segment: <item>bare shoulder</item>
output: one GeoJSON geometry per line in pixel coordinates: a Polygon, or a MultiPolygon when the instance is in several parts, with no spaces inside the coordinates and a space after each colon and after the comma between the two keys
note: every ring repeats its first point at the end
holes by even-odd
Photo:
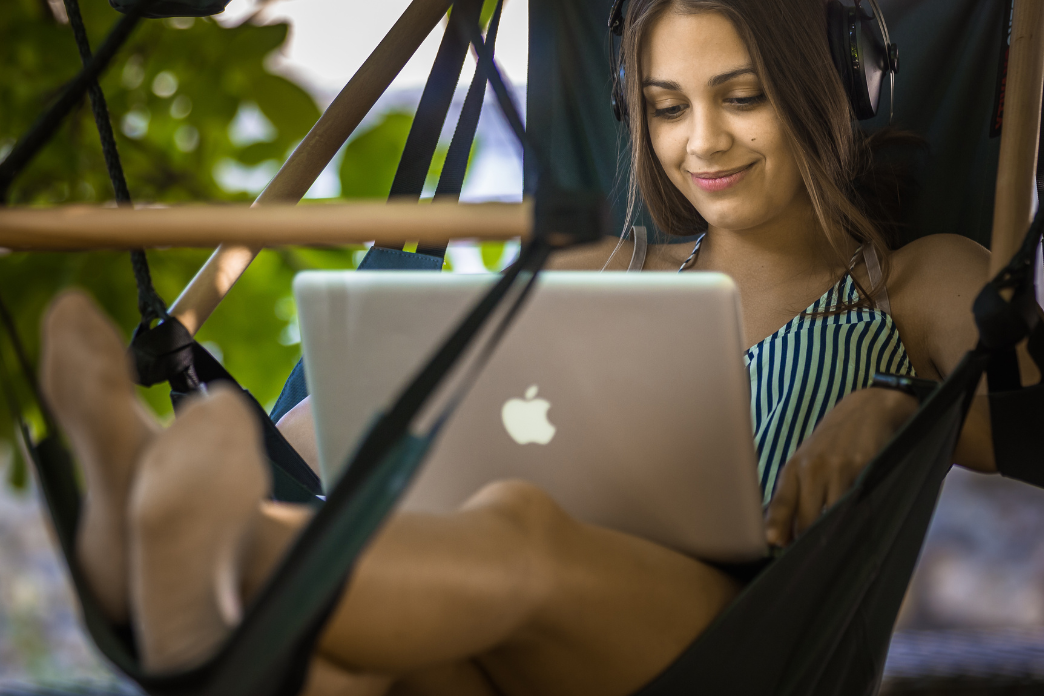
{"type": "Polygon", "coordinates": [[[984,283],[990,259],[989,251],[971,239],[955,234],[937,234],[920,238],[906,245],[893,253],[892,260],[894,277],[912,282],[919,280],[945,282],[967,280],[975,282],[980,286],[984,283]]]}
{"type": "MultiPolygon", "coordinates": [[[[620,271],[627,270],[634,252],[634,243],[629,240],[620,241],[617,237],[607,237],[601,241],[554,252],[547,263],[547,270],[613,270],[620,271]]],[[[643,268],[646,271],[667,271],[676,272],[692,251],[691,242],[685,244],[675,243],[649,244],[643,268]]]]}
{"type": "Polygon", "coordinates": [[[622,270],[626,269],[633,253],[633,242],[628,240],[621,243],[617,237],[607,237],[600,241],[571,248],[559,250],[552,253],[545,267],[549,270],[585,270],[598,271],[604,268],[608,270],[622,270]]]}
{"type": "Polygon", "coordinates": [[[973,345],[977,335],[971,310],[975,298],[987,281],[990,256],[988,250],[968,238],[951,234],[940,234],[919,238],[893,253],[888,283],[893,318],[919,372],[924,370],[916,363],[930,361],[942,374],[946,374],[950,356],[958,356],[973,345]]]}
{"type": "Polygon", "coordinates": [[[901,308],[915,310],[920,307],[938,310],[940,301],[947,304],[954,302],[970,305],[987,280],[990,255],[984,247],[965,237],[951,234],[940,234],[919,238],[893,253],[891,260],[891,271],[888,284],[894,307],[897,311],[901,308]]]}

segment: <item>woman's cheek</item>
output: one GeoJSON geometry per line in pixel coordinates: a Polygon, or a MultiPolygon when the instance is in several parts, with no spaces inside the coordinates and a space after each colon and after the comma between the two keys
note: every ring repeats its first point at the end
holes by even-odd
{"type": "Polygon", "coordinates": [[[668,125],[661,125],[654,131],[650,128],[650,133],[654,151],[668,177],[675,185],[684,190],[685,173],[682,169],[686,156],[686,141],[683,134],[676,128],[672,128],[668,125]]]}

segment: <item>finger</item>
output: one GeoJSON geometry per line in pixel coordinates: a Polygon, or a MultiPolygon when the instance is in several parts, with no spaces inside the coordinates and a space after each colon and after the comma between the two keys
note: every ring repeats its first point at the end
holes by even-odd
{"type": "Polygon", "coordinates": [[[797,535],[803,534],[818,518],[822,512],[827,494],[827,483],[825,479],[810,473],[807,468],[800,480],[800,493],[797,511],[795,517],[795,531],[797,535]]]}
{"type": "Polygon", "coordinates": [[[769,545],[783,547],[791,541],[794,516],[796,511],[800,492],[798,479],[795,474],[796,468],[788,464],[784,466],[779,484],[766,512],[766,539],[769,545]]]}

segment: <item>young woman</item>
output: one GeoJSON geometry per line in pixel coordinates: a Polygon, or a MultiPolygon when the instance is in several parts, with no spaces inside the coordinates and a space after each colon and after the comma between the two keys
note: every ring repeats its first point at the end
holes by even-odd
{"type": "MultiPolygon", "coordinates": [[[[874,371],[903,371],[940,379],[976,340],[969,305],[986,278],[987,251],[958,236],[931,237],[890,252],[880,204],[856,184],[874,171],[869,142],[854,130],[840,82],[829,60],[822,0],[631,0],[624,37],[633,148],[633,189],[661,228],[677,234],[707,233],[686,268],[728,272],[741,291],[758,447],[771,543],[785,545],[844,493],[858,473],[916,407],[911,396],[867,387],[874,371]]],[[[665,668],[739,592],[740,583],[716,569],[652,543],[571,519],[543,492],[521,481],[489,484],[453,515],[400,514],[392,517],[364,554],[317,647],[308,693],[479,694],[630,694],[665,668]]],[[[46,320],[42,386],[85,469],[88,490],[79,542],[79,561],[112,620],[133,622],[146,665],[157,671],[190,667],[212,654],[309,515],[296,507],[261,502],[267,483],[256,425],[236,395],[220,389],[188,406],[173,426],[161,431],[135,398],[117,334],[83,296],[69,293],[57,300],[46,320]]],[[[993,468],[986,410],[976,405],[960,438],[958,462],[987,472],[993,468]]],[[[307,401],[280,424],[301,452],[314,458],[314,438],[307,401]]],[[[615,243],[560,256],[556,266],[602,268],[615,243]]],[[[647,266],[676,271],[693,249],[674,245],[652,249],[647,266]]],[[[609,267],[620,267],[627,253],[612,256],[609,267]]]]}

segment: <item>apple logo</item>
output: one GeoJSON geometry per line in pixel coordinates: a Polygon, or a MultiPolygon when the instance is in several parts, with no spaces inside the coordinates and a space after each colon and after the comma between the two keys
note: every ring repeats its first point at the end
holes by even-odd
{"type": "Polygon", "coordinates": [[[538,390],[537,385],[531,385],[525,393],[525,400],[516,398],[510,399],[504,403],[501,413],[504,426],[511,438],[521,445],[533,442],[544,445],[549,443],[555,434],[557,428],[547,420],[547,412],[551,405],[548,400],[535,398],[538,390]]]}

